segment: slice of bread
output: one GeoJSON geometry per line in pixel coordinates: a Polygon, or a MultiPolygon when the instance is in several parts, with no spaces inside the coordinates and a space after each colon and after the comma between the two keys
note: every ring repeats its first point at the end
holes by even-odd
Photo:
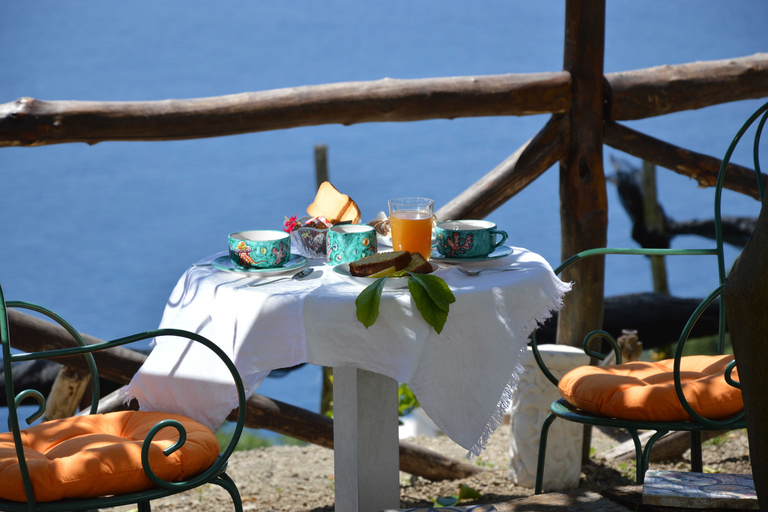
{"type": "Polygon", "coordinates": [[[323,216],[333,224],[348,221],[354,224],[359,223],[361,217],[361,213],[356,203],[347,195],[341,193],[329,182],[325,181],[319,186],[314,202],[309,205],[306,212],[312,217],[323,216]]]}
{"type": "Polygon", "coordinates": [[[426,274],[431,273],[433,270],[432,265],[425,259],[421,253],[417,252],[411,252],[411,260],[409,264],[402,270],[405,270],[413,273],[426,274]]]}
{"type": "Polygon", "coordinates": [[[407,251],[396,251],[392,252],[384,252],[375,254],[350,263],[349,266],[350,274],[359,277],[366,277],[394,266],[398,270],[404,269],[411,262],[411,254],[407,251]]]}

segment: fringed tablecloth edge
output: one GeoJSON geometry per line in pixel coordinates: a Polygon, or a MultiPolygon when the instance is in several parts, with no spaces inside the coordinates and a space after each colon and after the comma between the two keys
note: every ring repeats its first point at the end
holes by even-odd
{"type": "MultiPolygon", "coordinates": [[[[480,454],[484,449],[490,437],[503,422],[503,416],[509,409],[513,393],[519,384],[520,376],[524,369],[523,364],[527,358],[527,344],[524,344],[518,352],[512,373],[493,414],[475,445],[471,447],[466,456],[470,460],[480,454]]],[[[523,326],[522,332],[526,338],[541,324],[551,317],[553,311],[559,311],[563,306],[563,296],[572,289],[572,283],[566,283],[555,277],[553,300],[546,306],[531,320],[523,326]]]]}

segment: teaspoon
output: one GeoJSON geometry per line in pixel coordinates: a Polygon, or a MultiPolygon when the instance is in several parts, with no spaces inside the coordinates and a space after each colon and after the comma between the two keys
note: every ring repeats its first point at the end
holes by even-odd
{"type": "Polygon", "coordinates": [[[255,287],[276,282],[282,280],[290,279],[293,280],[300,280],[307,277],[315,271],[314,267],[309,267],[302,270],[291,276],[282,277],[268,281],[264,282],[259,282],[245,285],[248,287],[255,287]]]}

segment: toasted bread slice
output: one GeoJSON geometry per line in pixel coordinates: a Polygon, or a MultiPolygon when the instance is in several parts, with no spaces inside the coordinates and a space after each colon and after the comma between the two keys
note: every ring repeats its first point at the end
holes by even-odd
{"type": "Polygon", "coordinates": [[[336,224],[340,222],[349,221],[354,224],[359,223],[361,217],[361,213],[356,203],[347,195],[341,193],[329,182],[325,181],[319,186],[314,202],[307,207],[307,212],[311,217],[324,216],[331,224],[336,224]]]}

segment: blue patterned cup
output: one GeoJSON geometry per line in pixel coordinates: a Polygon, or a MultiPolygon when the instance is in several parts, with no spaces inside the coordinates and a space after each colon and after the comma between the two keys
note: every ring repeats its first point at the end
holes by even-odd
{"type": "Polygon", "coordinates": [[[435,230],[437,251],[443,256],[453,258],[469,258],[486,257],[505,242],[509,236],[506,232],[498,229],[495,223],[482,220],[457,220],[438,223],[435,230]],[[498,235],[501,240],[496,240],[498,235]]]}
{"type": "Polygon", "coordinates": [[[252,230],[234,233],[229,236],[229,255],[232,262],[239,268],[245,269],[260,268],[273,268],[283,266],[290,257],[290,235],[282,231],[270,230],[252,230]]]}
{"type": "Polygon", "coordinates": [[[336,265],[344,263],[349,263],[374,254],[377,252],[377,241],[376,232],[373,227],[363,224],[348,224],[334,226],[328,230],[326,237],[327,251],[327,263],[331,265],[336,265]]]}

